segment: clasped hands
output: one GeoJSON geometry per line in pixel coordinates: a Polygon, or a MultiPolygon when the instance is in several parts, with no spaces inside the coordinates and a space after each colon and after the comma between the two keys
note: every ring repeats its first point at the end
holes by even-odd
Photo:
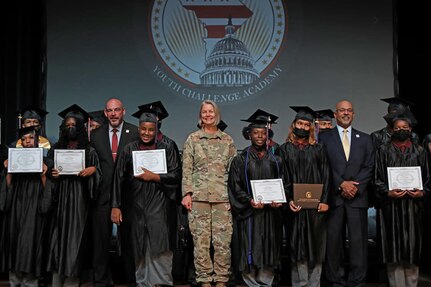
{"type": "Polygon", "coordinates": [[[341,196],[347,199],[351,199],[354,198],[358,191],[358,187],[356,186],[360,183],[359,182],[353,181],[343,181],[341,185],[340,186],[341,192],[341,196]]]}

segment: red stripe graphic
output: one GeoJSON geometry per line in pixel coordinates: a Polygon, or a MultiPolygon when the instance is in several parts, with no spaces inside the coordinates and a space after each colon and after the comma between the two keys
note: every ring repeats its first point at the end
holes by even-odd
{"type": "MultiPolygon", "coordinates": [[[[207,30],[207,38],[223,38],[226,34],[225,25],[214,25],[210,26],[205,26],[205,27],[207,30]]],[[[236,31],[240,26],[234,26],[236,31]]]]}
{"type": "Polygon", "coordinates": [[[247,7],[243,5],[231,6],[203,6],[184,5],[183,7],[187,9],[195,12],[198,18],[224,18],[228,19],[229,17],[234,18],[249,18],[253,15],[252,11],[247,8],[247,7]]]}

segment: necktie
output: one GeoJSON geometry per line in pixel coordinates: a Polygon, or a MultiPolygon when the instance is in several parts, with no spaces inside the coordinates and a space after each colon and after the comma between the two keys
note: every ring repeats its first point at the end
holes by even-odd
{"type": "Polygon", "coordinates": [[[343,130],[343,134],[342,143],[343,147],[346,158],[347,161],[349,159],[350,149],[350,145],[349,140],[347,134],[348,130],[346,129],[343,130]]]}
{"type": "Polygon", "coordinates": [[[113,133],[112,137],[112,141],[111,145],[112,155],[114,162],[115,162],[117,154],[118,145],[118,141],[117,132],[118,130],[114,128],[112,131],[113,133]]]}

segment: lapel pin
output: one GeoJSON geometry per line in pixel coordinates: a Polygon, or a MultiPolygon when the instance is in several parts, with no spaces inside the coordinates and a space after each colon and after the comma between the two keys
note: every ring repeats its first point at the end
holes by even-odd
{"type": "Polygon", "coordinates": [[[125,132],[128,133],[129,133],[129,130],[127,128],[125,132]]]}
{"type": "Polygon", "coordinates": [[[358,134],[356,134],[356,138],[360,138],[360,135],[358,134]]]}

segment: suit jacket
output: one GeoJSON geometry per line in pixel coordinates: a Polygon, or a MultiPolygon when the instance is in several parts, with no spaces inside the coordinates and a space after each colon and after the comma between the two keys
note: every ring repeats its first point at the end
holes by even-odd
{"type": "MultiPolygon", "coordinates": [[[[112,182],[115,164],[112,155],[109,136],[109,124],[105,124],[91,133],[91,144],[96,150],[99,156],[100,164],[103,174],[102,181],[99,188],[97,196],[97,206],[110,206],[110,200],[112,189],[112,182]]],[[[117,151],[117,157],[122,151],[125,145],[135,140],[139,139],[138,129],[135,125],[125,122],[124,121],[117,151]]]]}
{"type": "Polygon", "coordinates": [[[368,208],[368,197],[367,186],[372,178],[374,163],[374,151],[371,137],[367,134],[352,128],[350,153],[348,162],[346,159],[340,136],[336,127],[327,132],[320,135],[319,142],[325,145],[332,171],[332,191],[330,195],[330,203],[334,206],[347,205],[353,207],[368,208]],[[346,199],[342,197],[339,187],[343,181],[354,181],[359,182],[358,188],[358,192],[353,199],[346,199]]]}

